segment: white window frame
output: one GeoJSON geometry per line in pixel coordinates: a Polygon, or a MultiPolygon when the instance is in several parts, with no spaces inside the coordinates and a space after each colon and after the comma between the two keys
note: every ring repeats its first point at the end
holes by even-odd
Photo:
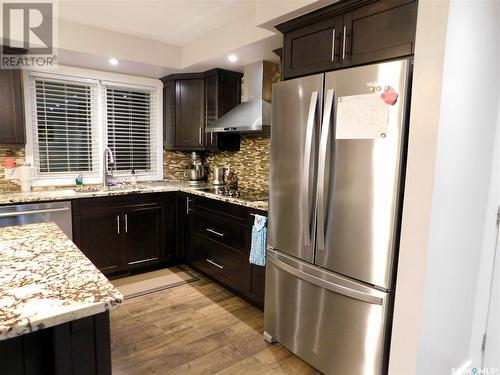
{"type": "MultiPolygon", "coordinates": [[[[137,181],[154,181],[163,180],[163,113],[162,109],[163,99],[163,87],[161,81],[157,79],[86,69],[60,65],[52,69],[40,71],[34,70],[24,71],[24,90],[26,137],[26,161],[35,166],[34,159],[35,154],[33,134],[36,123],[33,111],[33,101],[34,97],[31,86],[32,76],[36,76],[48,78],[69,80],[77,82],[97,82],[99,86],[97,92],[97,107],[98,151],[98,169],[97,174],[83,175],[85,184],[95,184],[102,183],[102,156],[106,143],[107,138],[104,90],[101,88],[106,84],[131,88],[136,88],[153,90],[156,97],[156,125],[156,136],[154,152],[156,152],[156,166],[154,173],[137,175],[137,181]]],[[[70,186],[75,184],[76,173],[73,177],[49,176],[39,176],[35,170],[34,186],[70,186]]],[[[118,172],[112,180],[121,181],[130,179],[130,173],[118,172]]]]}
{"type": "MultiPolygon", "coordinates": [[[[101,90],[103,97],[103,120],[105,124],[107,121],[107,107],[104,101],[104,97],[106,94],[105,86],[109,86],[117,88],[120,87],[126,89],[138,89],[136,90],[153,89],[150,87],[146,87],[142,85],[139,85],[127,83],[127,84],[110,81],[101,81],[101,90]]],[[[151,161],[158,163],[159,154],[154,155],[157,151],[152,147],[150,151],[151,161]]],[[[125,177],[130,176],[130,172],[120,171],[115,171],[113,176],[120,177],[125,177]]],[[[156,147],[159,141],[161,147],[160,147],[163,153],[163,139],[156,135],[156,147]]],[[[154,119],[157,117],[157,113],[151,113],[150,121],[154,123],[154,119]]],[[[107,137],[108,139],[107,129],[104,129],[104,137],[107,145],[107,137]]],[[[157,108],[161,105],[158,101],[158,95],[154,100],[157,102],[155,104],[157,108]]],[[[137,179],[140,180],[144,174],[142,172],[139,174],[137,174],[137,179]]],[[[163,159],[161,159],[161,163],[163,166],[163,159]]],[[[156,132],[159,131],[157,127],[156,132]]],[[[159,127],[163,129],[161,125],[159,127]]],[[[155,94],[154,92],[151,93],[155,94]]]]}

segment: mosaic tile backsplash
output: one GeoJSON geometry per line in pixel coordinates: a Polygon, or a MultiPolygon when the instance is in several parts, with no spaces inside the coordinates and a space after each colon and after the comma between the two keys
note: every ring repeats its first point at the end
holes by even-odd
{"type": "MultiPolygon", "coordinates": [[[[209,168],[208,182],[211,183],[214,166],[229,166],[237,173],[239,180],[239,186],[248,189],[254,189],[268,193],[269,185],[268,177],[269,173],[270,141],[270,137],[268,133],[260,133],[258,134],[248,134],[242,135],[241,142],[241,146],[239,151],[213,152],[202,153],[202,157],[209,168]]],[[[190,152],[170,151],[164,151],[164,180],[186,180],[185,170],[190,161],[190,152]]],[[[16,192],[20,191],[20,186],[14,181],[9,181],[4,179],[4,169],[3,167],[5,158],[24,158],[24,148],[4,148],[0,147],[0,192],[16,192]]]]}
{"type": "Polygon", "coordinates": [[[24,158],[25,153],[24,152],[24,148],[4,148],[0,147],[0,192],[20,191],[20,185],[15,181],[5,179],[4,163],[5,159],[10,158],[18,159],[19,158],[24,158]]]}
{"type": "MultiPolygon", "coordinates": [[[[253,189],[265,192],[269,191],[269,169],[270,147],[270,138],[269,133],[261,133],[257,134],[242,134],[240,151],[208,152],[201,155],[209,169],[208,181],[210,184],[213,179],[213,167],[228,166],[238,175],[239,181],[239,186],[248,189],[253,189]]],[[[190,152],[184,152],[164,151],[164,178],[167,180],[186,180],[185,170],[190,161],[190,152]]]]}

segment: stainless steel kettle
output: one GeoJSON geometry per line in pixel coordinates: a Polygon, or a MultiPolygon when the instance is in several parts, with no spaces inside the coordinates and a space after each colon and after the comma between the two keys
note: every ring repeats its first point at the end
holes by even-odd
{"type": "Polygon", "coordinates": [[[217,186],[224,185],[225,183],[225,173],[226,167],[214,167],[213,170],[213,180],[212,184],[217,186]]]}

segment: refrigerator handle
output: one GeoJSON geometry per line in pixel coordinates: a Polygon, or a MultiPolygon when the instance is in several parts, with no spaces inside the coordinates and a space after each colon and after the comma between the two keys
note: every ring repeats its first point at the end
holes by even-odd
{"type": "Polygon", "coordinates": [[[329,89],[326,95],[324,116],[323,117],[319,148],[318,174],[317,195],[317,209],[318,227],[317,249],[321,251],[325,251],[325,184],[326,162],[326,157],[331,124],[331,118],[334,95],[334,89],[329,89]]]}
{"type": "Polygon", "coordinates": [[[368,303],[378,305],[384,305],[384,299],[376,295],[353,289],[347,286],[341,285],[325,280],[294,267],[270,255],[267,259],[269,263],[296,277],[305,281],[339,294],[362,301],[368,303]]]}
{"type": "Polygon", "coordinates": [[[313,143],[314,123],[318,97],[318,91],[312,91],[306,129],[305,146],[302,173],[302,199],[303,227],[304,232],[303,234],[305,246],[311,246],[310,209],[309,199],[310,195],[309,188],[310,183],[309,179],[310,173],[311,158],[313,143]]]}

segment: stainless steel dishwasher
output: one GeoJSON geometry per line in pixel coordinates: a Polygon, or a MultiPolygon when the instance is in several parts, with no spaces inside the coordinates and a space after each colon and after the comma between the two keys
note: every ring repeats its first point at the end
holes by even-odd
{"type": "Polygon", "coordinates": [[[0,207],[0,227],[4,227],[16,225],[20,225],[36,223],[53,222],[58,225],[69,238],[72,239],[72,225],[71,202],[65,201],[60,202],[42,203],[5,206],[0,207]]]}

